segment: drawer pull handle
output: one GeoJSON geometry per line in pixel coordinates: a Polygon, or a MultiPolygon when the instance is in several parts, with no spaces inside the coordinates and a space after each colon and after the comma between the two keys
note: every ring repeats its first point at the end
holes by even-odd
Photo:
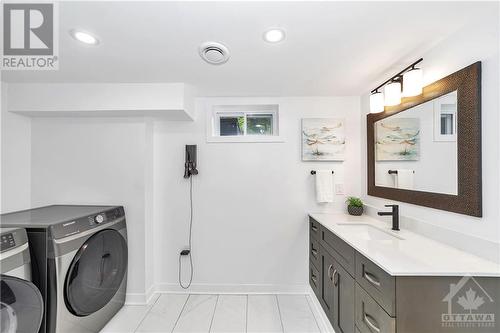
{"type": "Polygon", "coordinates": [[[313,273],[311,276],[311,279],[316,286],[317,284],[317,279],[315,275],[313,273]]]}
{"type": "Polygon", "coordinates": [[[337,286],[338,282],[338,273],[336,269],[335,269],[333,273],[333,285],[336,286],[337,286]]]}
{"type": "Polygon", "coordinates": [[[315,233],[316,231],[317,233],[318,229],[316,226],[312,225],[311,228],[315,233]]]}
{"type": "Polygon", "coordinates": [[[365,313],[364,316],[364,321],[372,331],[379,333],[381,332],[381,330],[376,323],[375,319],[368,314],[365,313]]]}
{"type": "Polygon", "coordinates": [[[313,248],[312,249],[311,251],[314,257],[315,255],[315,258],[318,254],[318,250],[317,250],[313,248]]]}
{"type": "Polygon", "coordinates": [[[331,271],[333,267],[331,264],[328,268],[327,274],[330,280],[334,279],[333,278],[333,274],[331,274],[331,271]]]}
{"type": "Polygon", "coordinates": [[[372,274],[368,272],[364,272],[364,278],[370,282],[372,284],[378,287],[382,286],[381,285],[380,281],[372,274]]]}

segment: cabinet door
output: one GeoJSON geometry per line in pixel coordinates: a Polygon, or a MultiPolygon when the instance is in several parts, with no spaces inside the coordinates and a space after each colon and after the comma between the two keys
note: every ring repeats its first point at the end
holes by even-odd
{"type": "Polygon", "coordinates": [[[333,305],[334,312],[333,316],[334,320],[332,324],[336,333],[355,333],[355,281],[353,277],[348,274],[346,270],[335,261],[334,262],[334,271],[332,275],[332,283],[334,287],[334,307],[333,305]]]}
{"type": "Polygon", "coordinates": [[[332,324],[333,325],[334,321],[333,314],[335,313],[334,308],[334,294],[333,275],[334,267],[335,263],[333,257],[328,253],[321,247],[320,249],[321,263],[321,287],[320,293],[321,297],[320,302],[327,316],[332,324]]]}

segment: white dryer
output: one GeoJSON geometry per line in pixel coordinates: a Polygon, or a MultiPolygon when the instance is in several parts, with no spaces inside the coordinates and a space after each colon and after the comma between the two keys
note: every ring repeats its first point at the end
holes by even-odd
{"type": "Polygon", "coordinates": [[[40,327],[43,316],[43,300],[40,292],[37,288],[31,281],[31,274],[30,255],[27,234],[24,229],[12,228],[0,228],[0,235],[1,246],[0,253],[0,285],[1,289],[0,294],[0,333],[14,333],[18,332],[33,333],[37,333],[40,327]]]}

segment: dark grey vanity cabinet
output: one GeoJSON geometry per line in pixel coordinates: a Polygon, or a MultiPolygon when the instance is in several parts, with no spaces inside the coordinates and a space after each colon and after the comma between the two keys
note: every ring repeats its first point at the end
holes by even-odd
{"type": "Polygon", "coordinates": [[[354,323],[355,309],[352,300],[352,296],[355,292],[355,280],[341,265],[335,262],[333,275],[334,295],[334,317],[333,326],[336,332],[343,333],[354,332],[354,323]]]}
{"type": "MultiPolygon", "coordinates": [[[[354,320],[354,309],[353,296],[355,292],[355,281],[353,277],[339,262],[343,257],[331,247],[328,251],[319,243],[319,271],[320,277],[319,300],[336,333],[355,333],[354,320]]],[[[311,250],[310,257],[310,266],[315,269],[314,253],[311,250]]],[[[311,243],[315,241],[311,234],[311,243]]],[[[320,236],[324,231],[320,230],[320,236]]]]}
{"type": "Polygon", "coordinates": [[[500,277],[446,276],[392,276],[312,218],[310,218],[310,284],[336,333],[500,333],[500,277]],[[482,315],[482,322],[477,322],[477,317],[471,317],[472,323],[456,321],[459,315],[472,313],[482,315]]]}
{"type": "Polygon", "coordinates": [[[390,275],[359,253],[356,253],[356,270],[355,277],[358,284],[371,295],[374,299],[390,316],[395,317],[396,313],[396,300],[395,296],[396,282],[396,278],[390,275]]]}

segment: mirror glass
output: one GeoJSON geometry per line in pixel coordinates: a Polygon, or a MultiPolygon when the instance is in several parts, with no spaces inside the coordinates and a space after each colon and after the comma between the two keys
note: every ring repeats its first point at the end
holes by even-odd
{"type": "Polygon", "coordinates": [[[454,195],[458,195],[457,157],[457,90],[375,122],[375,182],[376,186],[405,189],[454,195]]]}

